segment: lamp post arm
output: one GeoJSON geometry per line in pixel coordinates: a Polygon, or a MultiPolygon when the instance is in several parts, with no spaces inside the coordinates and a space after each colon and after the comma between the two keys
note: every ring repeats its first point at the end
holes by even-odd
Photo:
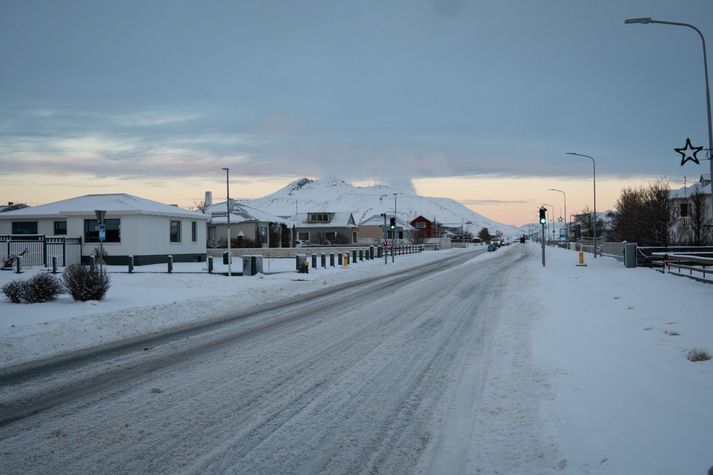
{"type": "MultiPolygon", "coordinates": [[[[707,118],[708,126],[707,130],[708,140],[708,158],[713,159],[713,126],[711,111],[711,100],[708,69],[706,44],[704,36],[700,30],[694,25],[686,23],[665,21],[655,20],[651,20],[650,23],[655,23],[668,25],[681,26],[690,28],[697,32],[702,41],[704,68],[705,77],[706,95],[707,118]]],[[[711,171],[713,174],[713,161],[711,159],[711,171]]]]}

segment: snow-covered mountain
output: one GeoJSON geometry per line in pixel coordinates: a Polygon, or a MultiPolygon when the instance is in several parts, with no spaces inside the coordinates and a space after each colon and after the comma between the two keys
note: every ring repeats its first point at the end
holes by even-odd
{"type": "MultiPolygon", "coordinates": [[[[313,180],[305,178],[295,181],[275,192],[264,197],[246,202],[255,208],[280,216],[293,216],[296,212],[331,211],[351,211],[357,223],[377,214],[386,213],[392,216],[394,212],[394,190],[386,185],[379,185],[363,187],[356,187],[342,180],[313,180]]],[[[409,221],[420,215],[448,226],[459,226],[463,223],[465,230],[476,234],[485,226],[492,234],[498,230],[507,235],[517,235],[516,227],[491,220],[471,210],[454,200],[446,198],[425,197],[412,194],[399,192],[396,198],[396,213],[399,218],[409,221]]]]}

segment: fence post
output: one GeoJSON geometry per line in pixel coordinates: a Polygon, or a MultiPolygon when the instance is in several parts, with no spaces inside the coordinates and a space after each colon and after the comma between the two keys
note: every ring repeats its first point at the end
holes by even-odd
{"type": "Polygon", "coordinates": [[[168,272],[169,274],[172,273],[173,267],[173,257],[172,255],[168,255],[168,272]]]}
{"type": "Polygon", "coordinates": [[[23,258],[23,256],[18,256],[20,255],[16,256],[16,273],[18,274],[22,273],[22,266],[21,262],[23,258]]]}
{"type": "Polygon", "coordinates": [[[46,268],[48,265],[47,246],[46,236],[42,234],[43,250],[43,264],[46,268]]]}
{"type": "Polygon", "coordinates": [[[57,266],[58,260],[57,256],[52,256],[52,272],[53,274],[57,274],[57,266]]]}
{"type": "Polygon", "coordinates": [[[63,266],[66,267],[66,237],[63,237],[62,240],[62,250],[63,262],[63,266]]]}
{"type": "Polygon", "coordinates": [[[89,256],[90,264],[90,270],[91,272],[95,272],[96,270],[96,256],[92,254],[89,256]]]}
{"type": "Polygon", "coordinates": [[[133,255],[129,255],[128,258],[129,259],[128,266],[128,271],[130,274],[133,273],[134,269],[134,257],[133,255]]]}
{"type": "Polygon", "coordinates": [[[213,271],[214,262],[213,261],[213,256],[209,256],[207,260],[208,260],[207,265],[208,263],[208,272],[210,275],[213,271]]]}

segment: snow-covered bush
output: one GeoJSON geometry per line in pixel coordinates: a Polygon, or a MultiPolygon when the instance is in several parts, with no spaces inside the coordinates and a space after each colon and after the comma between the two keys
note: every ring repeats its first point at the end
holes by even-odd
{"type": "Polygon", "coordinates": [[[93,300],[102,300],[110,286],[110,278],[104,269],[100,267],[93,270],[87,267],[77,264],[67,266],[64,272],[62,278],[66,288],[74,300],[84,301],[93,300]]]}
{"type": "Polygon", "coordinates": [[[19,303],[23,301],[29,303],[38,303],[52,301],[56,299],[64,290],[60,281],[52,275],[47,273],[40,273],[25,281],[18,280],[7,283],[2,288],[3,292],[10,301],[14,303],[19,303]]]}
{"type": "Polygon", "coordinates": [[[1,288],[6,297],[13,303],[20,303],[23,299],[25,288],[25,282],[20,280],[16,280],[7,283],[1,288]]]}
{"type": "Polygon", "coordinates": [[[693,362],[706,361],[710,360],[712,358],[710,354],[704,350],[696,348],[689,351],[687,357],[688,360],[693,362]]]}
{"type": "Polygon", "coordinates": [[[59,295],[64,291],[62,284],[56,277],[48,273],[41,273],[36,275],[24,282],[25,288],[23,298],[29,303],[38,303],[56,300],[59,295]]]}

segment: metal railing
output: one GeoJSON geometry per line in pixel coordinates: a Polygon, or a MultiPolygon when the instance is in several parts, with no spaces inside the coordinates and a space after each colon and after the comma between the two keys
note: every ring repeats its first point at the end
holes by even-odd
{"type": "Polygon", "coordinates": [[[0,235],[0,258],[23,254],[23,264],[27,266],[49,266],[53,256],[58,256],[58,263],[62,266],[81,263],[81,238],[77,237],[34,235],[0,235]]]}
{"type": "Polygon", "coordinates": [[[651,254],[651,261],[652,267],[660,268],[660,271],[688,277],[709,282],[713,280],[713,252],[694,252],[696,253],[680,252],[669,253],[663,252],[655,252],[651,254]]]}

